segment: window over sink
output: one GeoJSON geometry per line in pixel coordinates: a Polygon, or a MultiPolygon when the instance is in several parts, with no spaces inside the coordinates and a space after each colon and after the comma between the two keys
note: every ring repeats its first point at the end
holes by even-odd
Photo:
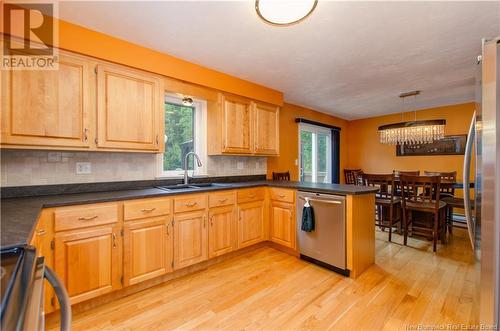
{"type": "Polygon", "coordinates": [[[183,96],[175,94],[168,94],[165,96],[164,109],[164,153],[158,156],[158,175],[161,177],[179,177],[183,176],[185,154],[193,151],[199,155],[203,162],[203,167],[194,167],[192,157],[189,157],[188,164],[188,170],[190,170],[190,176],[197,175],[206,175],[206,127],[207,123],[206,118],[206,101],[203,100],[193,99],[192,105],[184,105],[182,101],[183,96]]]}

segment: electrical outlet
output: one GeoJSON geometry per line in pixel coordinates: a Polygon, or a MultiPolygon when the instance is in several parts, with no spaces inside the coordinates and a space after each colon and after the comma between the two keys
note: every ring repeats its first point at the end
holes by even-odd
{"type": "Polygon", "coordinates": [[[91,174],[91,163],[89,162],[77,162],[76,165],[76,174],[91,174]]]}
{"type": "Polygon", "coordinates": [[[239,170],[243,170],[244,168],[244,162],[240,161],[238,161],[237,164],[237,169],[239,170]]]}

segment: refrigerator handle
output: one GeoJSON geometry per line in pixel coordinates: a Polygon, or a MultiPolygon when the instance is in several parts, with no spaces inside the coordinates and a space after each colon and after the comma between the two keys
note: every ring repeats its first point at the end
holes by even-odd
{"type": "Polygon", "coordinates": [[[469,130],[466,144],[465,149],[464,163],[463,172],[463,192],[465,214],[468,232],[471,245],[474,251],[474,242],[475,238],[474,229],[474,222],[472,216],[472,207],[470,201],[470,166],[471,162],[472,154],[473,143],[475,139],[476,113],[474,112],[469,130]]]}

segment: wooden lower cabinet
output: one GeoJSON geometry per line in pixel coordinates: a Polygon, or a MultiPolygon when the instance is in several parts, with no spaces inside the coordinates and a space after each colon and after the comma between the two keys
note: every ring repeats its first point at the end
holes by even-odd
{"type": "Polygon", "coordinates": [[[55,270],[63,282],[69,295],[71,304],[73,304],[108,293],[121,288],[122,262],[122,243],[119,224],[112,224],[103,226],[56,233],[55,238],[55,270]]]}
{"type": "Polygon", "coordinates": [[[207,260],[208,256],[207,244],[208,236],[208,231],[206,209],[195,211],[175,214],[174,219],[174,269],[176,270],[207,260]]]}
{"type": "Polygon", "coordinates": [[[124,286],[132,285],[150,279],[157,277],[172,271],[173,253],[173,231],[170,217],[166,216],[148,218],[136,221],[125,222],[124,229],[123,245],[124,249],[123,261],[124,267],[123,272],[124,282],[124,286]]]}
{"type": "Polygon", "coordinates": [[[209,258],[216,257],[230,252],[234,249],[235,243],[234,237],[235,229],[235,208],[233,204],[229,206],[219,207],[210,209],[209,214],[210,223],[208,241],[209,258]]]}
{"type": "Polygon", "coordinates": [[[270,239],[271,241],[284,246],[292,248],[295,248],[296,237],[295,220],[295,209],[293,204],[274,201],[272,201],[270,211],[270,239]]]}
{"type": "Polygon", "coordinates": [[[238,204],[238,248],[241,248],[252,245],[265,240],[264,221],[265,223],[265,201],[255,201],[238,204]]]}

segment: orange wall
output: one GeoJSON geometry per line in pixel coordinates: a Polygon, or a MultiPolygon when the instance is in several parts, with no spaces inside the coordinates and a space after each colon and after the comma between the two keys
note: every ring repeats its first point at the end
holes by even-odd
{"type": "MultiPolygon", "coordinates": [[[[95,31],[59,19],[59,48],[108,61],[117,63],[178,79],[219,90],[282,106],[283,100],[283,93],[279,91],[232,76],[162,53],[95,31]]],[[[3,23],[0,29],[3,30],[3,23]]]]}
{"type": "Polygon", "coordinates": [[[267,177],[272,179],[272,172],[283,172],[290,171],[291,176],[291,180],[298,180],[298,167],[295,163],[295,160],[298,159],[298,123],[295,123],[295,118],[299,117],[314,121],[336,126],[341,127],[340,136],[340,157],[341,179],[343,182],[343,169],[347,162],[347,151],[348,147],[347,136],[347,129],[348,121],[341,119],[303,107],[285,103],[281,109],[280,114],[280,157],[269,157],[267,164],[267,177]]]}
{"type": "MultiPolygon", "coordinates": [[[[461,183],[464,155],[436,156],[411,156],[397,157],[394,146],[386,145],[379,143],[378,126],[401,121],[401,113],[379,117],[350,121],[348,127],[348,139],[349,143],[348,152],[348,168],[360,168],[369,173],[391,173],[393,169],[401,170],[440,171],[457,171],[458,179],[461,183]]],[[[474,103],[468,103],[421,110],[417,111],[417,119],[446,119],[445,135],[467,134],[474,109],[474,103]]],[[[405,119],[413,118],[413,114],[406,114],[405,119]]]]}

